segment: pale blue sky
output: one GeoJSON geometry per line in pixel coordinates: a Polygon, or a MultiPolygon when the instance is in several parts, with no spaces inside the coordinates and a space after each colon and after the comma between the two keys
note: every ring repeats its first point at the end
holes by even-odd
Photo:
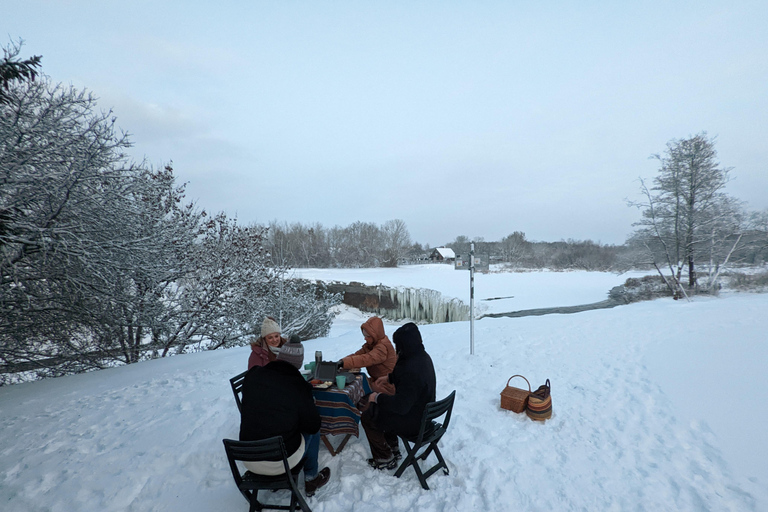
{"type": "Polygon", "coordinates": [[[650,154],[664,152],[666,141],[706,131],[716,136],[720,162],[734,171],[727,191],[759,210],[768,206],[768,1],[669,1],[635,2],[403,1],[251,2],[30,0],[1,2],[0,31],[9,40],[24,38],[23,56],[43,54],[43,69],[53,80],[93,90],[103,110],[111,107],[134,141],[133,155],[159,165],[172,160],[179,180],[189,182],[188,195],[209,211],[224,210],[244,223],[274,220],[344,226],[358,220],[379,223],[402,217],[416,241],[439,246],[461,234],[495,241],[514,231],[524,231],[531,240],[587,239],[622,244],[639,215],[624,199],[639,199],[637,177],[652,178],[658,169],[650,154]]]}

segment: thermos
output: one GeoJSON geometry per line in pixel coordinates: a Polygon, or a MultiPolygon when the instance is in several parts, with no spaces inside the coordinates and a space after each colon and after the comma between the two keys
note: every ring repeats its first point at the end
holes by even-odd
{"type": "Polygon", "coordinates": [[[319,368],[322,361],[322,352],[320,351],[316,351],[315,354],[315,359],[316,367],[319,368]]]}

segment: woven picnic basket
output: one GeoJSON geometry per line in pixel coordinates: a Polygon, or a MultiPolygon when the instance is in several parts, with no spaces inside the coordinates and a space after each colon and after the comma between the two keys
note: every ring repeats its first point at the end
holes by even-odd
{"type": "Polygon", "coordinates": [[[502,409],[510,410],[516,413],[520,413],[524,411],[527,405],[528,397],[531,392],[530,382],[523,375],[514,375],[509,378],[506,386],[502,392],[501,391],[500,405],[502,409]],[[524,379],[528,385],[528,390],[515,387],[509,385],[510,381],[515,377],[520,377],[524,379]]]}
{"type": "Polygon", "coordinates": [[[530,394],[525,412],[532,420],[543,421],[552,417],[551,385],[549,379],[547,379],[545,384],[541,386],[530,394]]]}

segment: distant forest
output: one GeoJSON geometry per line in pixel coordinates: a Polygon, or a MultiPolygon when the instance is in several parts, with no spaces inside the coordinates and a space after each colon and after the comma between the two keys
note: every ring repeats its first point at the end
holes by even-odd
{"type": "MultiPolygon", "coordinates": [[[[396,219],[380,225],[359,221],[344,227],[327,228],[318,223],[311,224],[271,222],[266,228],[265,244],[274,265],[301,268],[387,267],[428,262],[434,248],[412,241],[404,220],[396,219]]],[[[632,239],[621,245],[606,245],[588,240],[565,240],[550,242],[528,240],[524,232],[515,231],[498,241],[486,241],[482,238],[471,239],[463,234],[438,247],[449,247],[459,256],[467,256],[474,241],[476,256],[484,256],[492,263],[503,264],[509,268],[532,269],[622,271],[632,268],[649,268],[644,248],[640,242],[632,239]]],[[[730,262],[752,265],[768,261],[768,246],[764,232],[755,235],[751,243],[741,243],[730,262]]]]}

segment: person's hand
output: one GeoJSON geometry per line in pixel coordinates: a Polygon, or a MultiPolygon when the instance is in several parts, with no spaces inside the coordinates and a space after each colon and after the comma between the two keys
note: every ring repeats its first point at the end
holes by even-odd
{"type": "Polygon", "coordinates": [[[344,365],[343,360],[343,358],[336,362],[336,365],[338,369],[343,369],[344,365]]]}
{"type": "Polygon", "coordinates": [[[368,397],[369,403],[375,403],[377,402],[377,398],[380,393],[376,392],[372,392],[368,397]]]}

